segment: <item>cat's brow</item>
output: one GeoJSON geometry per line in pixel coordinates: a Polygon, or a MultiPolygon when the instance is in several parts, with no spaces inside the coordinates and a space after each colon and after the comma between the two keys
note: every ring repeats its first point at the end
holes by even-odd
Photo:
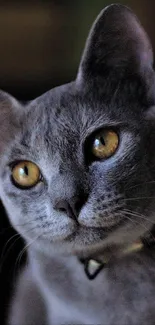
{"type": "Polygon", "coordinates": [[[83,135],[82,133],[83,138],[88,137],[92,133],[98,130],[104,129],[107,128],[114,128],[121,127],[123,128],[128,127],[128,124],[124,122],[112,122],[112,121],[108,123],[106,121],[104,124],[102,120],[102,124],[100,120],[99,122],[100,123],[95,123],[95,124],[88,127],[83,130],[83,135]]]}
{"type": "Polygon", "coordinates": [[[10,158],[11,161],[24,159],[27,160],[27,159],[29,160],[34,158],[35,154],[35,153],[32,147],[30,146],[32,145],[27,146],[23,145],[18,145],[20,146],[13,147],[8,158],[10,158]]]}

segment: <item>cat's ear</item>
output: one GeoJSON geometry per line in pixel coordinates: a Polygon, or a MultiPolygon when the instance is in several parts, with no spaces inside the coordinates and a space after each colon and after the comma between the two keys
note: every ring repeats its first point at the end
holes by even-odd
{"type": "Polygon", "coordinates": [[[4,150],[5,150],[8,143],[10,141],[13,139],[19,128],[22,112],[20,103],[13,97],[10,95],[2,91],[0,91],[0,156],[4,150]]]}
{"type": "Polygon", "coordinates": [[[119,76],[124,76],[126,73],[131,74],[139,74],[142,76],[146,74],[150,71],[152,71],[153,59],[153,54],[151,45],[147,35],[137,18],[131,10],[125,6],[114,4],[104,9],[97,18],[93,25],[86,43],[85,49],[83,54],[78,73],[77,80],[78,83],[89,83],[90,80],[101,80],[108,77],[109,74],[114,77],[119,78],[119,76]]]}

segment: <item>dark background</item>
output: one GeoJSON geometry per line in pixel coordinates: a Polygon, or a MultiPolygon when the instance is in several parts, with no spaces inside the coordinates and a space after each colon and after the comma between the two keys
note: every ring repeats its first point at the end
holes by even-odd
{"type": "MultiPolygon", "coordinates": [[[[92,23],[96,16],[102,8],[109,4],[117,1],[91,0],[65,0],[19,1],[0,1],[0,88],[10,93],[19,100],[26,101],[34,98],[53,87],[70,81],[75,78],[78,65],[87,34],[92,23]]],[[[0,299],[0,325],[3,325],[6,318],[9,301],[10,291],[20,268],[25,259],[25,255],[21,258],[20,253],[23,247],[22,241],[12,228],[9,223],[2,204],[0,204],[0,299]]],[[[117,2],[130,6],[138,16],[144,26],[150,37],[155,50],[155,1],[151,0],[131,0],[121,1],[117,2]]]]}

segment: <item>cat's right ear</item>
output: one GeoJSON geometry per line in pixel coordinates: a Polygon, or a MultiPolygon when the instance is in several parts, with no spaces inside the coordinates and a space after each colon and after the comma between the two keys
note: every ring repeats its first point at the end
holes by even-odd
{"type": "Polygon", "coordinates": [[[2,91],[0,91],[0,155],[6,150],[8,143],[9,142],[13,139],[18,131],[22,114],[22,111],[20,103],[13,97],[7,93],[2,91]]]}

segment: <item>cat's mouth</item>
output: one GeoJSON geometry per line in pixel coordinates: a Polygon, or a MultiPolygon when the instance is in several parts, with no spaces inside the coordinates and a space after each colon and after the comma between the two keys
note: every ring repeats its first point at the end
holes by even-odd
{"type": "Polygon", "coordinates": [[[107,223],[101,225],[103,226],[99,226],[95,225],[95,226],[90,225],[92,224],[88,225],[84,223],[80,220],[81,221],[77,224],[83,228],[94,229],[99,231],[101,230],[103,230],[101,231],[105,233],[105,236],[123,226],[126,222],[126,218],[121,217],[117,222],[115,221],[114,220],[111,224],[107,223]]]}
{"type": "Polygon", "coordinates": [[[137,249],[141,246],[141,243],[139,242],[140,238],[144,237],[147,228],[149,234],[152,227],[152,221],[147,220],[149,222],[144,224],[134,223],[126,220],[126,218],[120,217],[122,218],[111,226],[94,227],[90,224],[86,225],[80,222],[76,223],[72,221],[72,223],[66,223],[65,227],[62,228],[62,236],[57,237],[53,239],[53,232],[50,231],[40,238],[50,250],[53,244],[54,249],[56,247],[65,253],[66,251],[77,256],[86,258],[90,257],[96,257],[99,253],[99,256],[103,254],[108,260],[110,255],[115,257],[137,249]]]}

